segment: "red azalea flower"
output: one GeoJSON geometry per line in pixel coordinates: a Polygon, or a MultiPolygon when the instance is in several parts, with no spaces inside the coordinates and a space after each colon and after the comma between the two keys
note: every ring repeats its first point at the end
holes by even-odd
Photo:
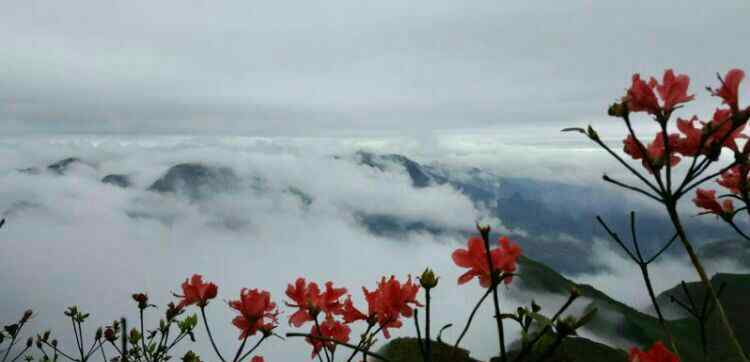
{"type": "Polygon", "coordinates": [[[251,360],[251,362],[265,362],[263,357],[261,356],[254,356],[251,360]]]}
{"type": "Polygon", "coordinates": [[[656,95],[654,94],[653,87],[641,79],[639,74],[634,74],[632,77],[632,85],[628,90],[625,98],[629,110],[633,112],[645,111],[651,114],[658,114],[660,109],[656,95]]]}
{"type": "Polygon", "coordinates": [[[205,307],[208,303],[209,300],[215,298],[217,295],[218,287],[213,283],[204,283],[201,275],[195,274],[188,280],[187,278],[181,286],[182,287],[183,295],[179,295],[175,294],[176,297],[183,298],[178,305],[176,309],[181,309],[192,304],[196,304],[200,307],[205,307]]]}
{"type": "Polygon", "coordinates": [[[689,86],[690,80],[687,75],[675,75],[672,69],[667,69],[664,74],[660,85],[657,80],[652,77],[648,83],[641,79],[639,74],[632,75],[632,83],[624,99],[627,104],[630,111],[635,112],[645,111],[650,114],[657,115],[662,113],[669,113],[673,111],[677,105],[688,102],[694,99],[694,95],[688,95],[687,92],[689,86]],[[660,106],[659,101],[654,91],[655,88],[664,105],[660,106]]]}
{"type": "Polygon", "coordinates": [[[292,303],[286,302],[287,306],[300,308],[295,313],[290,316],[289,323],[297,327],[299,327],[308,321],[313,321],[316,315],[321,312],[325,313],[327,317],[336,314],[341,314],[343,311],[343,305],[339,299],[347,292],[346,288],[334,288],[332,282],[327,282],[325,291],[321,293],[319,286],[315,282],[306,283],[305,278],[298,278],[294,285],[289,284],[285,294],[294,302],[292,303]]]}
{"type": "Polygon", "coordinates": [[[255,334],[259,330],[266,332],[270,332],[277,324],[278,311],[275,303],[271,302],[270,293],[267,291],[260,291],[256,289],[249,290],[243,287],[239,300],[229,302],[230,307],[238,311],[241,315],[234,318],[232,323],[243,332],[240,335],[239,340],[255,334]]]}
{"type": "Polygon", "coordinates": [[[637,348],[631,348],[629,355],[629,362],[680,362],[678,358],[673,354],[658,340],[648,351],[642,351],[637,348]]]}
{"type": "MultiPolygon", "coordinates": [[[[639,141],[630,135],[623,141],[624,145],[623,151],[634,159],[642,159],[643,166],[652,174],[655,170],[659,170],[663,165],[666,148],[663,135],[660,131],[648,146],[644,147],[653,165],[650,165],[641,151],[641,146],[638,145],[639,141]]],[[[683,148],[681,140],[678,134],[671,134],[668,136],[670,148],[670,163],[672,167],[678,164],[681,159],[675,153],[683,148]]]]}
{"type": "Polygon", "coordinates": [[[354,306],[352,301],[351,296],[348,296],[344,303],[342,311],[342,317],[347,324],[357,321],[362,320],[368,320],[369,316],[363,313],[354,306]]]}
{"type": "Polygon", "coordinates": [[[747,184],[747,179],[745,180],[742,179],[742,168],[740,165],[736,165],[721,174],[721,177],[717,181],[717,183],[726,188],[732,193],[739,194],[741,190],[740,190],[743,183],[747,184]]]}
{"type": "Polygon", "coordinates": [[[725,76],[722,81],[722,86],[717,90],[711,90],[712,95],[720,97],[723,99],[723,103],[729,105],[733,112],[738,112],[738,100],[739,86],[745,75],[744,71],[737,69],[731,69],[725,76]]]}
{"type": "Polygon", "coordinates": [[[708,210],[706,213],[716,214],[717,215],[722,216],[730,214],[734,212],[734,208],[731,200],[726,199],[720,205],[716,198],[716,190],[709,190],[698,188],[696,192],[696,197],[692,200],[697,207],[708,210]]]}
{"type": "Polygon", "coordinates": [[[688,102],[694,99],[694,95],[687,95],[687,91],[689,86],[690,80],[687,75],[675,75],[672,69],[668,69],[663,76],[662,84],[657,84],[655,79],[651,78],[651,83],[654,84],[657,91],[664,104],[663,108],[665,113],[671,112],[677,105],[688,102]]]}
{"type": "MultiPolygon", "coordinates": [[[[310,333],[311,336],[332,338],[337,341],[345,343],[349,341],[349,336],[351,329],[346,325],[331,318],[326,318],[326,320],[320,324],[319,330],[314,324],[312,327],[310,333]]],[[[313,346],[313,350],[311,356],[313,358],[318,355],[322,348],[324,347],[331,351],[335,351],[336,344],[329,341],[323,341],[311,338],[306,338],[306,341],[313,346]]]]}
{"type": "Polygon", "coordinates": [[[382,277],[377,289],[371,292],[363,286],[363,290],[368,304],[368,314],[366,315],[355,308],[352,304],[350,297],[345,303],[345,311],[344,318],[345,322],[350,323],[356,320],[367,320],[371,323],[377,323],[382,327],[383,334],[386,338],[390,338],[390,334],[387,328],[400,328],[402,324],[400,317],[410,318],[413,313],[413,306],[421,307],[423,305],[416,300],[416,296],[420,288],[418,284],[412,282],[410,275],[407,281],[402,284],[393,276],[388,279],[382,277]]]}
{"type": "Polygon", "coordinates": [[[736,143],[736,138],[747,138],[747,136],[740,134],[745,127],[744,123],[732,131],[733,127],[733,123],[731,119],[731,110],[727,109],[717,109],[714,113],[712,120],[703,127],[710,127],[710,129],[714,130],[709,138],[708,145],[713,145],[722,140],[724,140],[723,146],[727,147],[734,151],[738,151],[738,147],[736,143]]]}
{"type": "MultiPolygon", "coordinates": [[[[472,236],[468,241],[468,249],[458,249],[453,252],[452,259],[457,266],[465,268],[469,268],[469,270],[458,278],[458,284],[464,284],[475,277],[479,278],[480,286],[488,289],[491,285],[491,278],[489,268],[487,264],[487,252],[482,238],[478,236],[472,236]]],[[[518,244],[512,243],[507,237],[503,237],[498,240],[502,247],[493,249],[490,253],[495,270],[511,273],[515,271],[517,259],[522,252],[518,244]]],[[[506,284],[511,283],[512,279],[509,277],[504,280],[506,284]]]]}
{"type": "MultiPolygon", "coordinates": [[[[677,123],[677,128],[685,137],[680,138],[676,148],[679,153],[686,156],[695,156],[704,152],[699,148],[703,135],[703,128],[695,128],[695,123],[698,119],[695,115],[691,119],[687,120],[678,118],[677,123]]],[[[704,145],[704,151],[705,149],[705,143],[704,145]]]]}

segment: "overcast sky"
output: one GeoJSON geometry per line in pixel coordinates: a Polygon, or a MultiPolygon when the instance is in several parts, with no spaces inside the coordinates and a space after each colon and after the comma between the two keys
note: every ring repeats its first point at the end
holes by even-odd
{"type": "Polygon", "coordinates": [[[0,11],[0,120],[4,133],[50,132],[201,133],[263,135],[334,135],[344,133],[398,133],[429,129],[506,128],[520,124],[567,124],[601,118],[606,105],[621,94],[633,72],[656,74],[669,67],[693,75],[693,88],[702,103],[710,101],[702,87],[713,82],[715,72],[735,67],[750,69],[750,49],[742,45],[750,36],[748,1],[484,1],[404,0],[303,2],[286,0],[221,2],[198,0],[65,1],[5,0],[0,11]]]}

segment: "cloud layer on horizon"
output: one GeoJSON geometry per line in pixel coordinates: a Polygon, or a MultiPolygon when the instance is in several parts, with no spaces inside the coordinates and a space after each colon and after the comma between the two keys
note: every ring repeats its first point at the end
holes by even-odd
{"type": "MultiPolygon", "coordinates": [[[[401,278],[430,266],[443,277],[435,295],[435,326],[463,321],[482,291],[473,284],[458,288],[454,283],[461,271],[453,265],[449,254],[462,243],[452,237],[413,232],[398,240],[370,234],[352,216],[354,211],[381,212],[460,227],[472,224],[481,214],[466,197],[446,186],[414,189],[404,172],[379,172],[330,157],[332,153],[344,154],[368,145],[371,150],[386,150],[398,140],[340,140],[330,144],[307,140],[278,140],[272,139],[69,136],[65,137],[4,139],[0,144],[2,171],[0,175],[0,207],[15,209],[0,234],[3,245],[0,270],[8,300],[0,306],[0,320],[10,320],[29,306],[40,314],[33,328],[52,328],[63,337],[68,329],[61,312],[68,304],[77,303],[93,314],[96,324],[107,323],[121,312],[134,310],[129,294],[146,290],[157,303],[165,304],[184,278],[198,272],[220,285],[220,299],[232,299],[242,287],[269,289],[277,302],[283,301],[285,285],[301,275],[320,282],[331,280],[345,287],[361,302],[360,285],[372,287],[381,275],[393,274],[401,278]],[[195,161],[230,166],[246,180],[258,175],[265,181],[262,193],[249,188],[197,202],[144,190],[175,163],[195,161]],[[42,166],[65,156],[78,156],[96,166],[76,164],[63,176],[46,173],[31,176],[14,170],[34,165],[42,166]],[[122,190],[98,181],[107,173],[131,173],[136,186],[122,190]],[[297,197],[284,191],[292,185],[316,198],[307,210],[297,197]],[[231,218],[231,228],[224,222],[231,218]],[[130,217],[135,214],[153,217],[130,217]]],[[[607,272],[579,277],[635,306],[643,306],[644,295],[636,293],[639,279],[611,248],[601,247],[595,253],[607,272]]],[[[489,357],[495,345],[494,325],[490,319],[476,320],[464,345],[480,358],[489,357]]],[[[232,313],[217,299],[210,311],[223,346],[234,346],[236,331],[228,324],[232,313]]],[[[663,267],[658,265],[657,288],[669,288],[676,278],[691,279],[687,264],[667,258],[663,267]]],[[[270,360],[285,360],[310,354],[302,340],[286,342],[281,349],[273,340],[262,352],[270,360]]],[[[551,309],[564,301],[562,296],[530,294],[513,286],[505,294],[507,305],[529,304],[531,297],[551,309]]],[[[554,149],[531,175],[550,178],[554,170],[569,161],[570,154],[554,149]]],[[[513,157],[524,154],[529,146],[495,145],[510,151],[490,165],[524,162],[513,157]]],[[[466,150],[446,162],[467,167],[485,156],[466,150]]],[[[460,328],[455,327],[443,335],[453,341],[460,328]]],[[[410,324],[395,335],[413,335],[410,324]]],[[[526,169],[513,170],[511,176],[528,176],[526,169]]],[[[193,346],[210,356],[204,342],[193,346]]],[[[723,265],[733,271],[745,270],[733,265],[723,265]]],[[[280,332],[287,331],[284,315],[280,332]]],[[[575,180],[568,175],[557,175],[561,179],[575,180]]],[[[488,304],[480,313],[490,315],[488,304]]]]}

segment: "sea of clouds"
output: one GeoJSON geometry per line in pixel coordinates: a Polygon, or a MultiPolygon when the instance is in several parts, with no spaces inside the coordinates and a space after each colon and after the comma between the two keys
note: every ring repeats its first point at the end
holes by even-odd
{"type": "MultiPolygon", "coordinates": [[[[415,189],[406,173],[398,170],[384,172],[332,157],[350,155],[359,150],[404,154],[421,162],[486,169],[502,176],[526,177],[580,184],[597,183],[603,171],[618,174],[606,155],[587,144],[551,138],[542,146],[536,146],[531,138],[468,134],[355,138],[292,138],[67,135],[0,138],[0,208],[8,222],[0,232],[0,284],[4,296],[0,308],[0,321],[9,323],[29,307],[37,313],[29,328],[38,331],[51,328],[70,349],[69,323],[61,312],[74,303],[92,314],[86,335],[89,339],[96,327],[124,315],[134,322],[136,308],[129,295],[146,291],[155,304],[165,305],[186,277],[198,272],[219,285],[219,296],[207,309],[223,354],[232,353],[238,344],[236,329],[229,324],[234,314],[223,301],[237,298],[241,287],[267,289],[284,310],[278,333],[292,331],[286,321],[291,309],[283,307],[285,285],[301,276],[321,283],[330,280],[349,289],[356,302],[363,303],[361,285],[372,289],[381,276],[416,276],[428,265],[442,278],[434,293],[433,326],[455,323],[444,335],[444,340],[453,341],[482,291],[475,282],[458,288],[454,281],[463,272],[451,262],[450,254],[464,242],[448,236],[415,231],[396,238],[370,234],[355,217],[361,213],[386,214],[461,229],[481,220],[504,230],[503,220],[491,220],[465,196],[448,185],[415,189]],[[199,200],[145,190],[171,167],[187,161],[229,167],[243,180],[255,180],[236,190],[199,200]],[[40,168],[66,157],[79,157],[83,162],[74,164],[61,176],[48,171],[31,175],[17,170],[35,166],[40,168]],[[108,174],[128,174],[134,184],[126,189],[100,182],[108,174]],[[309,206],[288,190],[292,186],[313,197],[309,206]]],[[[613,244],[599,240],[594,251],[605,272],[571,276],[574,280],[589,283],[628,304],[644,308],[649,304],[636,269],[612,249],[613,244]]],[[[496,352],[496,336],[489,303],[485,304],[463,344],[477,358],[487,358],[496,352]]],[[[657,292],[669,288],[682,279],[693,279],[691,269],[682,259],[671,256],[653,266],[657,292]]],[[[259,351],[270,361],[306,360],[311,348],[303,341],[270,339],[259,351]]],[[[535,299],[551,310],[565,300],[564,296],[531,294],[512,285],[504,291],[503,304],[508,309],[535,299]]],[[[209,360],[214,359],[201,327],[197,344],[188,345],[209,360]]],[[[415,335],[413,325],[409,322],[394,335],[415,335]]],[[[742,271],[736,264],[717,264],[714,270],[742,271]]],[[[147,316],[147,324],[154,325],[163,308],[147,316]]],[[[517,329],[510,327],[510,336],[518,335],[517,329]]]]}

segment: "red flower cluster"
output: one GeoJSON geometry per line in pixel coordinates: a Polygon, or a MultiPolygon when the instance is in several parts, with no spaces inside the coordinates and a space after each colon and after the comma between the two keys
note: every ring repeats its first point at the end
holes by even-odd
{"type": "MultiPolygon", "coordinates": [[[[347,288],[335,288],[330,281],[325,284],[325,291],[321,291],[317,283],[313,282],[307,283],[304,278],[298,278],[293,285],[288,283],[286,294],[294,303],[286,302],[287,306],[299,308],[290,317],[288,322],[298,328],[310,320],[315,322],[310,332],[311,336],[317,336],[331,338],[341,342],[347,342],[349,338],[350,328],[334,318],[334,315],[342,315],[344,311],[344,304],[340,299],[347,293],[347,288]],[[325,320],[318,325],[317,318],[321,312],[325,314],[325,320]]],[[[322,341],[312,338],[306,338],[307,342],[313,346],[312,358],[316,356],[324,346],[332,352],[335,348],[335,343],[322,341]]]]}
{"type": "MultiPolygon", "coordinates": [[[[471,236],[468,241],[468,249],[458,249],[453,252],[452,259],[457,266],[465,268],[469,268],[469,270],[458,278],[458,284],[464,284],[475,277],[479,278],[480,285],[485,288],[491,287],[491,280],[490,268],[488,264],[487,251],[482,238],[478,236],[471,236]]],[[[490,251],[490,254],[495,272],[500,271],[507,273],[511,273],[515,271],[517,267],[517,260],[522,252],[521,248],[516,244],[510,241],[507,237],[503,236],[498,240],[500,247],[490,251]]],[[[512,276],[505,277],[505,283],[508,284],[512,281],[512,276]]]]}
{"type": "MultiPolygon", "coordinates": [[[[320,324],[320,329],[315,325],[313,325],[309,335],[316,337],[324,337],[333,339],[340,342],[348,342],[351,329],[346,325],[331,318],[327,318],[324,322],[320,324]]],[[[336,343],[329,341],[324,341],[312,338],[307,338],[305,340],[313,346],[313,350],[311,356],[313,358],[318,355],[323,347],[324,347],[330,351],[335,351],[336,343]]]]}
{"type": "Polygon", "coordinates": [[[196,304],[200,307],[204,307],[207,305],[209,300],[214,298],[217,296],[218,288],[214,283],[204,283],[201,275],[195,274],[189,280],[187,279],[181,284],[183,295],[179,295],[175,294],[176,297],[183,298],[177,306],[177,310],[193,304],[196,304]]]}
{"type": "MultiPolygon", "coordinates": [[[[711,90],[712,94],[722,98],[724,103],[730,106],[729,110],[720,108],[715,111],[711,120],[707,122],[700,121],[695,115],[689,119],[678,119],[676,124],[679,132],[668,134],[666,138],[659,132],[647,146],[643,144],[631,134],[623,141],[625,153],[637,160],[642,160],[644,166],[651,174],[657,171],[668,163],[673,167],[680,162],[679,154],[692,157],[702,154],[715,156],[722,146],[738,152],[737,139],[747,137],[741,134],[746,125],[735,125],[732,116],[739,112],[738,97],[740,83],[744,78],[744,72],[738,69],[731,69],[722,80],[722,86],[717,90],[711,90]],[[665,154],[669,148],[669,155],[665,154]]],[[[662,83],[658,83],[653,77],[647,84],[638,74],[633,75],[631,86],[623,100],[629,111],[636,112],[643,111],[656,116],[660,120],[665,120],[678,105],[693,100],[695,96],[687,94],[690,78],[686,75],[676,75],[671,69],[664,72],[662,83]]],[[[750,113],[750,106],[746,111],[750,113]]]]}
{"type": "Polygon", "coordinates": [[[632,78],[632,84],[624,100],[627,104],[630,111],[634,112],[645,111],[650,114],[657,115],[662,115],[671,113],[677,105],[693,100],[695,96],[687,94],[690,80],[687,75],[677,75],[670,69],[664,73],[661,85],[657,80],[652,77],[647,83],[641,79],[639,74],[634,74],[632,78]],[[664,105],[660,105],[654,90],[655,88],[664,105]]]}
{"type": "Polygon", "coordinates": [[[648,351],[642,351],[637,348],[631,348],[629,355],[629,362],[680,362],[678,358],[667,349],[661,342],[657,341],[648,351]]]}
{"type": "Polygon", "coordinates": [[[285,294],[295,303],[286,303],[287,306],[299,308],[289,319],[289,323],[296,327],[300,327],[306,322],[314,320],[320,312],[325,313],[326,317],[330,317],[334,314],[341,315],[343,306],[340,299],[347,292],[347,288],[334,288],[333,283],[329,281],[325,285],[325,291],[321,291],[318,285],[314,282],[307,283],[304,278],[298,278],[293,285],[289,283],[285,294]]]}
{"type": "Polygon", "coordinates": [[[411,275],[402,285],[393,275],[388,279],[382,277],[377,289],[371,292],[367,289],[363,287],[363,291],[368,304],[368,313],[364,314],[353,305],[350,295],[344,304],[343,317],[346,324],[361,320],[365,320],[372,325],[376,323],[380,326],[385,337],[390,339],[390,334],[387,328],[400,328],[402,324],[400,317],[410,318],[413,314],[412,306],[422,307],[422,305],[416,299],[420,286],[412,282],[411,275]]]}
{"type": "Polygon", "coordinates": [[[232,323],[242,331],[238,339],[243,339],[253,335],[259,330],[265,334],[271,332],[277,325],[278,310],[275,303],[271,302],[270,293],[266,291],[260,291],[257,289],[249,289],[243,288],[240,295],[240,299],[228,302],[230,306],[241,314],[233,319],[232,323]]]}
{"type": "Polygon", "coordinates": [[[747,166],[737,165],[733,167],[722,173],[720,177],[717,181],[717,183],[727,189],[731,192],[735,194],[741,193],[743,188],[747,189],[748,186],[750,186],[748,183],[748,170],[747,166]]]}
{"type": "MultiPolygon", "coordinates": [[[[645,148],[634,136],[630,135],[623,141],[624,145],[624,152],[628,154],[634,159],[642,159],[643,166],[651,173],[661,168],[665,158],[666,147],[662,133],[657,133],[653,141],[645,148]],[[644,157],[642,149],[646,151],[648,157],[644,157]]],[[[680,146],[680,140],[678,134],[671,134],[668,138],[670,153],[669,157],[671,166],[678,164],[681,159],[675,155],[680,146]]]]}
{"type": "Polygon", "coordinates": [[[725,199],[720,205],[716,198],[716,190],[708,190],[697,188],[696,196],[693,201],[697,207],[708,210],[705,213],[715,214],[722,217],[730,217],[734,212],[734,207],[730,199],[725,199]]]}
{"type": "Polygon", "coordinates": [[[737,69],[732,69],[727,73],[723,79],[720,79],[723,85],[717,90],[711,90],[712,95],[717,96],[723,99],[723,103],[728,105],[732,111],[736,113],[739,111],[738,100],[739,86],[745,75],[744,71],[737,69]]]}

